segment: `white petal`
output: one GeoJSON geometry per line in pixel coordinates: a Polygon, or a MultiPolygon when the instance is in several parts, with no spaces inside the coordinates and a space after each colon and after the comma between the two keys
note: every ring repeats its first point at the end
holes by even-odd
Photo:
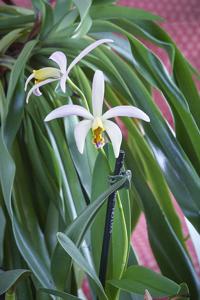
{"type": "Polygon", "coordinates": [[[49,121],[54,119],[68,116],[72,115],[76,115],[90,120],[93,120],[93,116],[92,115],[88,110],[83,107],[82,106],[69,104],[70,105],[64,105],[58,108],[57,108],[47,115],[44,121],[49,121]]]}
{"type": "Polygon", "coordinates": [[[103,123],[105,129],[112,143],[114,152],[116,159],[119,155],[120,148],[121,146],[122,138],[122,134],[120,129],[118,125],[117,126],[114,122],[107,120],[106,119],[103,123]]]}
{"type": "Polygon", "coordinates": [[[61,78],[60,81],[60,85],[61,89],[63,92],[64,94],[66,91],[66,82],[68,75],[66,72],[61,78]]]}
{"type": "Polygon", "coordinates": [[[34,95],[37,96],[41,96],[42,94],[39,88],[36,88],[33,92],[34,95]]]}
{"type": "Polygon", "coordinates": [[[153,300],[150,294],[147,289],[145,291],[144,300],[153,300]]]}
{"type": "Polygon", "coordinates": [[[82,154],[84,150],[85,140],[88,133],[91,128],[92,124],[92,121],[90,120],[82,120],[84,121],[80,121],[76,126],[74,130],[74,134],[77,147],[80,153],[82,154]]]}
{"type": "Polygon", "coordinates": [[[66,73],[67,63],[67,59],[64,53],[60,51],[57,51],[53,53],[49,58],[50,59],[57,63],[62,73],[62,74],[66,73]]]}
{"type": "Polygon", "coordinates": [[[32,94],[35,90],[37,94],[37,89],[44,85],[46,85],[46,84],[57,80],[59,79],[47,79],[45,80],[40,82],[34,85],[29,91],[26,98],[26,103],[28,103],[29,98],[31,94],[32,94]]]}
{"type": "Polygon", "coordinates": [[[100,39],[102,40],[95,41],[95,42],[91,44],[87,47],[73,60],[69,66],[67,72],[68,70],[68,74],[74,66],[85,56],[94,49],[100,45],[104,43],[110,43],[114,41],[110,39],[100,39]]]}
{"type": "Polygon", "coordinates": [[[103,120],[109,119],[118,116],[124,116],[136,118],[141,119],[147,122],[150,122],[150,117],[149,119],[148,115],[138,108],[133,106],[117,106],[113,108],[112,108],[105,113],[104,114],[102,117],[103,120]]]}
{"type": "Polygon", "coordinates": [[[100,116],[102,115],[102,111],[104,96],[104,76],[102,71],[98,70],[95,73],[93,80],[92,87],[92,98],[93,114],[96,118],[96,116],[100,116]]]}
{"type": "Polygon", "coordinates": [[[27,79],[25,83],[25,87],[24,89],[26,92],[28,84],[34,77],[34,74],[32,73],[27,79]]]}

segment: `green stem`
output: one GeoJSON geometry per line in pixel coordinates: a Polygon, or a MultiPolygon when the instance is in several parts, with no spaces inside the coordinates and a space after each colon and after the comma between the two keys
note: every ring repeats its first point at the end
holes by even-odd
{"type": "Polygon", "coordinates": [[[86,99],[84,94],[83,93],[71,80],[71,78],[70,80],[68,77],[67,82],[74,91],[77,92],[77,93],[81,98],[83,101],[84,105],[87,110],[89,110],[89,107],[86,99]]]}
{"type": "Polygon", "coordinates": [[[5,296],[5,300],[15,300],[16,299],[15,295],[16,297],[15,292],[9,291],[8,290],[5,296]]]}

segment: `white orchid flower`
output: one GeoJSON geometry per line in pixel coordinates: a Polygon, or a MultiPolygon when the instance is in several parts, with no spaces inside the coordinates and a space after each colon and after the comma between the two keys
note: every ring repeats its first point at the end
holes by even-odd
{"type": "Polygon", "coordinates": [[[85,118],[81,121],[75,126],[74,132],[75,140],[79,151],[82,155],[84,148],[85,140],[88,133],[90,129],[92,129],[93,135],[93,142],[97,149],[101,148],[105,145],[104,132],[106,132],[112,143],[115,157],[118,157],[122,140],[122,134],[120,128],[114,122],[109,120],[110,119],[119,116],[124,116],[137,118],[149,122],[150,120],[148,116],[141,110],[133,106],[117,106],[110,109],[102,115],[103,102],[104,98],[104,76],[101,71],[97,70],[94,76],[92,86],[92,100],[93,114],[90,113],[90,111],[83,107],[78,105],[73,105],[71,104],[62,106],[54,110],[46,116],[45,121],[49,121],[58,118],[74,115],[85,118]]]}
{"type": "Polygon", "coordinates": [[[103,39],[96,41],[87,47],[72,61],[68,67],[67,66],[67,59],[64,53],[60,51],[56,51],[48,58],[52,60],[57,64],[59,68],[50,67],[46,67],[38,70],[33,70],[33,72],[27,79],[25,83],[25,92],[27,89],[27,87],[29,83],[32,79],[35,79],[35,83],[28,93],[26,100],[27,104],[31,94],[33,93],[37,96],[41,96],[42,94],[40,90],[40,87],[47,84],[55,81],[59,81],[61,89],[65,94],[66,88],[66,81],[68,78],[69,73],[74,66],[85,56],[94,49],[100,45],[104,43],[109,43],[114,41],[110,39],[103,39]]]}

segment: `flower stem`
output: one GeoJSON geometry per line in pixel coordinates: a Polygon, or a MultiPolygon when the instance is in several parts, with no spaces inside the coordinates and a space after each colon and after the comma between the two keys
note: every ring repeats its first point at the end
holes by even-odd
{"type": "Polygon", "coordinates": [[[7,291],[5,295],[5,300],[15,300],[16,299],[15,294],[15,292],[11,292],[7,291]]]}
{"type": "Polygon", "coordinates": [[[74,81],[70,81],[72,80],[68,78],[67,81],[71,88],[76,92],[77,92],[78,95],[82,98],[84,105],[87,110],[89,110],[89,107],[86,99],[84,94],[83,93],[73,82],[74,81]]]}
{"type": "MultiPolygon", "coordinates": [[[[101,256],[99,274],[99,278],[101,282],[103,287],[105,287],[106,276],[107,268],[108,257],[110,241],[112,233],[113,222],[114,218],[114,211],[116,199],[116,195],[116,191],[110,195],[108,199],[106,215],[105,224],[104,230],[103,241],[101,256]]],[[[114,174],[112,175],[120,175],[123,166],[125,154],[125,152],[121,150],[119,156],[116,160],[114,174]]]]}

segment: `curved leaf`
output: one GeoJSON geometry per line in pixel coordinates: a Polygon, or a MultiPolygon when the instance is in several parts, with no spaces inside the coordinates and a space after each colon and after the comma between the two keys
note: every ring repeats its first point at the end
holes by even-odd
{"type": "Polygon", "coordinates": [[[17,269],[16,270],[4,271],[0,272],[0,295],[4,294],[4,293],[17,284],[17,283],[25,278],[31,274],[29,270],[17,269]]]}
{"type": "Polygon", "coordinates": [[[113,285],[123,290],[135,293],[144,295],[145,294],[145,290],[148,289],[151,294],[155,297],[169,296],[173,296],[177,294],[179,290],[180,286],[171,280],[159,274],[154,272],[151,270],[141,266],[131,266],[125,272],[120,280],[115,279],[111,280],[108,281],[108,283],[113,285]]]}
{"type": "Polygon", "coordinates": [[[104,299],[108,299],[105,294],[104,290],[97,276],[95,271],[92,266],[90,266],[86,260],[76,246],[67,236],[62,233],[58,233],[57,236],[59,242],[63,248],[72,258],[88,275],[92,278],[98,287],[99,292],[97,293],[102,296],[101,297],[102,300],[104,299]]]}

